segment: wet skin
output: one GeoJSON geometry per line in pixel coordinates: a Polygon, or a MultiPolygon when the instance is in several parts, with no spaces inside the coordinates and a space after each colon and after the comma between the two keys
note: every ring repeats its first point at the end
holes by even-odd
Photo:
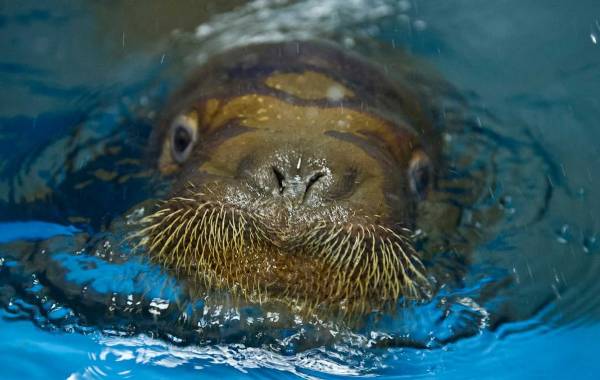
{"type": "Polygon", "coordinates": [[[171,192],[155,213],[145,219],[146,226],[140,233],[153,258],[167,267],[203,278],[206,286],[232,289],[251,299],[276,298],[311,306],[341,304],[345,310],[363,311],[394,302],[399,297],[419,297],[427,286],[426,274],[410,241],[410,230],[415,226],[417,203],[425,198],[435,181],[440,142],[426,94],[410,87],[410,77],[397,81],[386,76],[383,69],[328,43],[290,43],[252,46],[235,50],[214,58],[200,68],[172,98],[152,137],[159,173],[172,182],[171,192]]]}

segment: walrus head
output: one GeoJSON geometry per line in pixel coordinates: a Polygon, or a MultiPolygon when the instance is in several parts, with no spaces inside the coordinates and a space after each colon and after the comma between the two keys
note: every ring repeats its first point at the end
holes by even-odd
{"type": "Polygon", "coordinates": [[[410,87],[391,82],[378,68],[333,46],[313,43],[288,43],[248,47],[223,54],[202,67],[172,99],[162,120],[155,128],[153,140],[158,152],[158,169],[162,175],[172,178],[171,193],[145,221],[146,226],[138,233],[155,261],[174,270],[201,278],[208,287],[230,289],[252,300],[278,299],[313,306],[327,306],[361,312],[393,304],[400,298],[421,298],[429,285],[425,269],[411,241],[417,203],[425,197],[434,180],[435,139],[426,105],[410,87]]]}

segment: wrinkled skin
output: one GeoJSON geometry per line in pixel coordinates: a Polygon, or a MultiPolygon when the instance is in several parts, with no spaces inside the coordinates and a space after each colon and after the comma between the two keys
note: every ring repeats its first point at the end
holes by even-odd
{"type": "Polygon", "coordinates": [[[441,142],[426,91],[410,87],[410,78],[388,78],[384,70],[332,45],[317,43],[290,43],[252,46],[225,53],[202,66],[172,98],[162,119],[153,132],[152,141],[161,175],[172,180],[171,193],[145,221],[145,226],[138,233],[154,259],[167,267],[202,278],[206,286],[231,289],[252,300],[281,299],[306,306],[341,307],[345,311],[366,311],[392,304],[400,297],[419,298],[427,292],[428,278],[409,237],[415,226],[417,207],[436,183],[441,142]]]}

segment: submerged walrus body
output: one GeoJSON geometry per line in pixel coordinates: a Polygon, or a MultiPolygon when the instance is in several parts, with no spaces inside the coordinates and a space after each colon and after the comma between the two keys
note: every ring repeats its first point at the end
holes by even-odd
{"type": "Polygon", "coordinates": [[[420,298],[428,292],[429,282],[427,272],[411,242],[419,202],[426,199],[440,168],[440,133],[428,94],[412,86],[409,78],[390,79],[382,69],[327,43],[291,43],[250,46],[217,56],[201,68],[172,99],[161,122],[155,128],[152,139],[159,158],[157,164],[161,174],[172,179],[171,193],[145,221],[146,225],[138,234],[155,261],[180,273],[197,277],[209,288],[230,289],[250,300],[276,299],[300,305],[338,308],[345,312],[362,312],[395,304],[399,298],[420,298]]]}

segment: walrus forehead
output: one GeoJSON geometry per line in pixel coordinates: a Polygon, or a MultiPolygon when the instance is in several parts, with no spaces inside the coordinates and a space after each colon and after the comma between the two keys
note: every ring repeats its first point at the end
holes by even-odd
{"type": "MultiPolygon", "coordinates": [[[[362,138],[369,139],[376,138],[387,146],[391,153],[398,159],[406,159],[412,148],[416,143],[417,135],[408,124],[400,126],[389,122],[375,115],[342,105],[298,104],[291,103],[274,96],[253,93],[227,99],[208,99],[200,106],[202,117],[200,124],[200,133],[208,136],[233,123],[254,130],[260,130],[276,133],[281,132],[292,136],[317,137],[329,135],[333,132],[345,134],[353,134],[362,138]]],[[[346,90],[340,88],[336,90],[343,94],[346,90]]]]}

